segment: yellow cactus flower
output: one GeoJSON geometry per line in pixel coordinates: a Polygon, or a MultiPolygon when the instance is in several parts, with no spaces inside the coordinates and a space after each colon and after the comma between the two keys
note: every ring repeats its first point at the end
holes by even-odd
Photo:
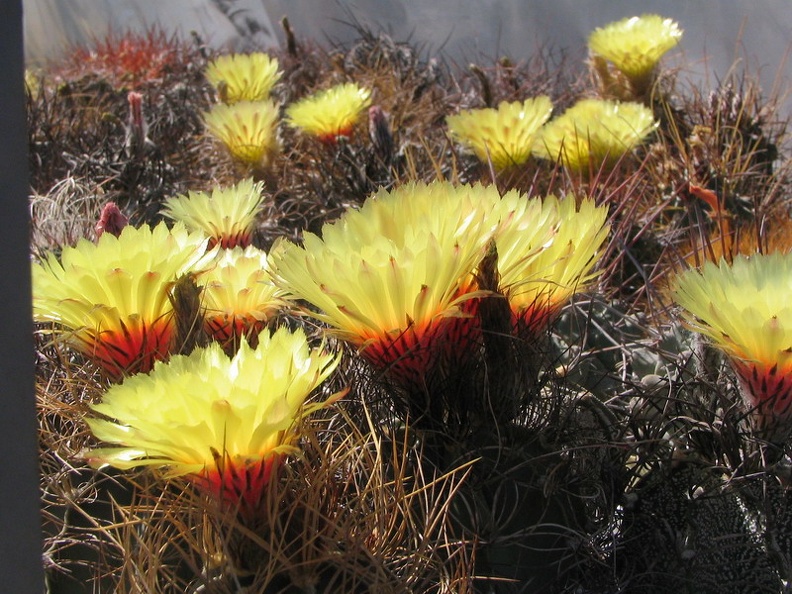
{"type": "Polygon", "coordinates": [[[534,153],[540,157],[556,161],[560,159],[564,166],[573,171],[584,173],[591,167],[598,169],[601,165],[611,166],[636,146],[657,127],[650,109],[640,104],[631,102],[620,102],[592,99],[580,101],[543,127],[541,136],[534,148],[534,153]]]}
{"type": "Polygon", "coordinates": [[[244,336],[249,344],[255,348],[257,336],[285,303],[280,297],[282,293],[273,283],[269,273],[266,252],[250,246],[244,249],[239,247],[220,251],[217,256],[216,265],[201,276],[200,282],[204,284],[203,303],[205,310],[205,329],[212,338],[231,351],[236,349],[244,336]]]}
{"type": "Polygon", "coordinates": [[[201,231],[210,237],[210,248],[219,243],[222,248],[245,247],[251,244],[257,216],[263,209],[263,182],[255,183],[252,178],[246,178],[235,185],[224,188],[216,188],[209,192],[192,192],[166,199],[162,214],[176,221],[182,221],[190,231],[201,231]]]}
{"type": "Polygon", "coordinates": [[[456,115],[448,116],[446,122],[452,137],[458,142],[471,148],[479,159],[485,163],[491,161],[496,170],[504,170],[510,167],[524,164],[530,156],[537,133],[541,127],[549,118],[552,111],[551,99],[545,95],[519,102],[501,102],[496,109],[491,108],[467,110],[456,115]]]}
{"type": "Polygon", "coordinates": [[[231,54],[220,56],[208,63],[205,73],[207,79],[217,90],[222,102],[228,104],[233,104],[243,101],[263,101],[269,98],[271,90],[282,74],[278,69],[278,60],[261,51],[248,54],[231,54]]]}
{"type": "Polygon", "coordinates": [[[87,451],[83,455],[93,467],[110,466],[121,469],[143,466],[162,468],[165,477],[185,476],[197,486],[224,503],[239,505],[242,512],[254,512],[278,461],[284,456],[298,451],[295,445],[300,419],[335,400],[340,394],[306,407],[306,399],[337,367],[340,357],[309,346],[304,331],[281,328],[271,334],[266,330],[259,336],[257,349],[252,348],[243,340],[238,351],[230,358],[216,342],[189,355],[174,355],[168,363],[158,362],[150,374],[133,376],[108,391],[100,402],[90,407],[102,417],[88,418],[86,422],[98,440],[113,445],[87,451]]]}
{"type": "Polygon", "coordinates": [[[683,32],[674,20],[654,14],[649,14],[624,19],[612,23],[602,28],[598,28],[589,36],[588,45],[591,52],[608,60],[638,88],[643,88],[651,77],[656,66],[661,57],[678,43],[682,36],[683,32]]]}
{"type": "Polygon", "coordinates": [[[274,280],[291,296],[305,300],[320,310],[310,313],[330,326],[336,335],[358,346],[362,354],[380,368],[388,369],[394,378],[406,382],[419,381],[437,353],[448,320],[460,318],[460,304],[471,296],[471,273],[480,262],[499,224],[498,216],[485,206],[500,200],[496,187],[431,183],[410,183],[390,191],[382,190],[370,197],[359,210],[348,210],[337,222],[323,226],[322,238],[306,232],[303,247],[288,243],[277,244],[269,253],[274,280]]]}
{"type": "Polygon", "coordinates": [[[371,91],[354,83],[347,83],[338,85],[305,98],[293,104],[287,108],[286,113],[289,124],[302,130],[306,133],[314,136],[326,143],[334,144],[338,136],[349,137],[355,124],[359,121],[364,110],[370,105],[371,91]]]}
{"type": "Polygon", "coordinates": [[[792,415],[792,304],[789,297],[792,292],[792,254],[771,253],[748,256],[737,255],[729,265],[724,259],[718,264],[706,262],[700,270],[690,269],[678,278],[674,294],[676,302],[684,308],[682,315],[689,326],[709,339],[727,355],[742,385],[744,399],[760,429],[789,429],[788,423],[792,415]]]}
{"type": "Polygon", "coordinates": [[[557,316],[561,309],[577,291],[581,290],[597,276],[592,271],[601,254],[601,249],[609,231],[607,223],[608,209],[604,206],[597,207],[591,199],[583,199],[578,208],[576,196],[569,195],[561,199],[551,196],[527,200],[506,195],[504,202],[520,200],[525,204],[499,233],[496,240],[501,292],[507,296],[512,310],[513,324],[518,335],[525,333],[535,335],[546,328],[557,316]]]}
{"type": "Polygon", "coordinates": [[[29,69],[25,69],[24,76],[24,80],[25,90],[28,96],[33,97],[37,97],[41,91],[42,85],[42,75],[29,69]]]}
{"type": "Polygon", "coordinates": [[[245,165],[256,167],[267,167],[280,148],[277,135],[278,107],[273,101],[241,101],[233,105],[219,104],[203,115],[205,124],[208,131],[225,145],[233,159],[245,165]]]}
{"type": "Polygon", "coordinates": [[[151,369],[154,361],[168,357],[174,332],[173,309],[169,299],[170,289],[178,277],[190,271],[200,270],[214,257],[214,253],[206,251],[208,240],[202,233],[189,233],[181,223],[171,229],[162,222],[153,229],[146,225],[139,228],[126,226],[117,237],[110,233],[103,233],[95,244],[85,239],[80,240],[75,247],[64,247],[60,260],[53,253],[32,266],[34,319],[38,322],[53,322],[61,328],[66,343],[100,365],[109,376],[116,379],[123,375],[151,369]]]}

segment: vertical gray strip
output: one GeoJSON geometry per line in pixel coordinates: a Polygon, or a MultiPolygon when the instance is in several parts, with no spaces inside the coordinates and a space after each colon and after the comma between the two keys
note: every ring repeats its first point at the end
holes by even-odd
{"type": "Polygon", "coordinates": [[[36,442],[36,427],[33,373],[33,340],[32,335],[28,233],[28,180],[22,25],[22,0],[1,0],[0,5],[0,214],[0,297],[3,303],[2,326],[0,333],[0,453],[2,460],[0,476],[0,590],[14,594],[41,593],[44,587],[41,560],[41,540],[36,442]]]}

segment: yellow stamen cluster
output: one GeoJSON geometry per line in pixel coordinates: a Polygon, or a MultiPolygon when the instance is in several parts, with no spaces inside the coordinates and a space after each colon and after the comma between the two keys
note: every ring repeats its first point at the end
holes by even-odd
{"type": "Polygon", "coordinates": [[[190,230],[203,232],[211,238],[211,244],[219,243],[223,248],[246,247],[251,244],[257,216],[263,208],[263,182],[255,183],[250,177],[233,186],[225,188],[217,188],[209,192],[197,192],[191,191],[184,195],[168,198],[161,213],[174,220],[183,222],[190,230]]]}
{"type": "Polygon", "coordinates": [[[105,418],[88,418],[87,422],[96,438],[113,446],[94,449],[83,454],[94,467],[111,466],[121,469],[143,466],[162,468],[166,477],[185,476],[225,501],[246,503],[254,509],[278,457],[295,451],[296,426],[302,417],[328,404],[334,398],[305,407],[306,398],[336,369],[340,358],[319,349],[310,348],[304,333],[281,328],[271,334],[267,330],[260,335],[255,350],[243,340],[238,351],[230,358],[217,343],[196,350],[188,356],[176,355],[167,363],[158,363],[150,374],[134,376],[111,388],[99,403],[90,407],[105,418]]]}
{"type": "Polygon", "coordinates": [[[261,52],[246,54],[230,54],[217,57],[208,64],[205,71],[206,78],[217,90],[222,103],[233,104],[242,101],[262,101],[269,98],[271,90],[282,74],[278,69],[279,64],[277,59],[261,52]]]}
{"type": "Polygon", "coordinates": [[[636,146],[657,127],[650,109],[638,103],[590,99],[580,101],[543,127],[541,138],[536,144],[534,151],[537,156],[556,161],[560,160],[570,171],[587,173],[590,168],[599,169],[601,165],[611,166],[636,146]]]}
{"type": "Polygon", "coordinates": [[[363,112],[370,104],[371,91],[354,83],[348,83],[339,85],[305,98],[293,104],[287,108],[286,113],[289,124],[328,143],[334,143],[339,136],[350,136],[353,128],[360,119],[363,112]]]}
{"type": "Polygon", "coordinates": [[[266,167],[278,151],[279,145],[277,134],[278,106],[272,101],[241,101],[233,105],[217,104],[210,111],[203,114],[205,124],[208,131],[225,145],[233,159],[245,165],[256,167],[266,167]]]}
{"type": "Polygon", "coordinates": [[[202,303],[205,309],[205,326],[209,334],[223,345],[233,349],[240,343],[240,339],[244,336],[249,344],[255,347],[256,337],[283,305],[284,301],[280,298],[281,292],[273,283],[269,273],[266,252],[250,246],[245,249],[238,247],[228,250],[221,250],[218,255],[215,266],[199,279],[204,286],[202,303]]]}
{"type": "Polygon", "coordinates": [[[635,85],[640,86],[651,76],[660,58],[678,43],[683,33],[674,20],[657,15],[650,14],[623,19],[596,30],[589,36],[588,45],[591,52],[609,61],[635,85]]]}
{"type": "Polygon", "coordinates": [[[545,95],[519,102],[503,102],[495,109],[491,108],[468,110],[445,118],[452,137],[458,142],[471,148],[478,158],[483,162],[491,162],[495,170],[504,170],[510,167],[524,164],[530,156],[537,133],[550,116],[552,109],[551,100],[545,95]]]}
{"type": "Polygon", "coordinates": [[[169,298],[170,288],[177,278],[190,271],[202,270],[215,255],[206,251],[208,239],[201,233],[189,233],[181,223],[170,229],[162,222],[156,228],[127,226],[116,236],[105,232],[96,243],[83,239],[74,247],[64,247],[60,260],[52,253],[40,263],[33,263],[33,311],[36,322],[55,322],[64,332],[64,339],[68,344],[99,364],[113,377],[150,369],[154,360],[167,357],[173,332],[172,308],[169,298]]]}

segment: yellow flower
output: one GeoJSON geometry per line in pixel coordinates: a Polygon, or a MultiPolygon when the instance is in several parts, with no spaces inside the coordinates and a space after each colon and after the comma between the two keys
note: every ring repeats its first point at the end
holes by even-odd
{"type": "Polygon", "coordinates": [[[445,118],[453,139],[472,148],[478,158],[485,163],[491,161],[496,170],[502,170],[525,163],[530,156],[537,133],[550,116],[552,109],[552,104],[548,96],[541,96],[520,102],[501,102],[496,110],[491,108],[468,110],[445,118]]]}
{"type": "Polygon", "coordinates": [[[612,23],[602,28],[598,28],[589,36],[588,45],[591,52],[608,60],[621,72],[636,85],[640,86],[651,76],[656,65],[661,57],[678,43],[683,33],[674,20],[657,15],[649,14],[638,17],[626,18],[612,23]]]}
{"type": "Polygon", "coordinates": [[[206,68],[205,75],[208,81],[217,89],[223,103],[232,104],[242,101],[263,101],[268,99],[272,88],[282,74],[278,69],[279,64],[277,59],[261,52],[246,54],[232,54],[220,56],[209,63],[206,68]]]}
{"type": "Polygon", "coordinates": [[[37,97],[39,94],[42,87],[42,78],[40,74],[29,69],[25,69],[24,76],[24,80],[25,90],[28,96],[33,97],[37,97]]]}
{"type": "Polygon", "coordinates": [[[150,374],[133,376],[108,390],[101,403],[90,406],[94,411],[107,418],[87,418],[90,429],[99,440],[114,445],[88,451],[84,455],[94,467],[111,466],[121,469],[143,466],[163,467],[166,477],[185,476],[220,500],[255,510],[275,464],[281,456],[296,452],[297,423],[304,416],[328,404],[340,395],[306,407],[305,400],[336,368],[341,358],[319,349],[310,349],[304,331],[291,332],[284,327],[271,334],[265,330],[260,336],[255,350],[243,340],[234,357],[227,356],[218,343],[195,350],[189,356],[175,355],[166,363],[157,363],[150,374]]]}
{"type": "Polygon", "coordinates": [[[346,137],[350,136],[354,126],[360,119],[362,113],[370,104],[371,91],[352,83],[346,83],[331,88],[301,100],[287,108],[286,113],[290,125],[301,129],[327,143],[335,143],[337,137],[342,136],[346,137]]]}
{"type": "Polygon", "coordinates": [[[540,157],[552,160],[560,160],[570,170],[585,173],[591,167],[598,168],[603,164],[611,166],[625,154],[636,146],[657,127],[650,109],[640,104],[631,102],[620,102],[592,99],[580,101],[545,126],[540,138],[534,148],[534,153],[540,157]]]}
{"type": "Polygon", "coordinates": [[[722,259],[718,265],[708,261],[700,270],[690,269],[679,277],[675,291],[675,301],[684,308],[683,316],[690,327],[708,338],[728,356],[743,385],[743,395],[750,409],[754,410],[759,427],[788,421],[792,415],[792,301],[792,254],[771,253],[766,255],[736,256],[731,265],[722,259]]]}
{"type": "Polygon", "coordinates": [[[508,194],[503,199],[507,204],[506,209],[515,211],[514,217],[505,224],[497,237],[498,267],[500,278],[500,290],[507,296],[512,310],[514,326],[518,333],[536,334],[547,327],[555,318],[574,293],[584,288],[596,275],[593,270],[601,254],[601,248],[609,232],[607,222],[608,210],[606,206],[597,207],[591,199],[583,199],[578,209],[575,196],[570,195],[560,200],[553,195],[529,200],[508,194]],[[523,202],[523,208],[507,205],[516,201],[523,202]]]}
{"type": "Polygon", "coordinates": [[[114,379],[124,374],[150,370],[155,360],[166,358],[170,349],[174,328],[169,292],[175,280],[185,272],[202,269],[215,254],[206,252],[208,239],[201,233],[191,234],[179,223],[170,231],[164,222],[152,229],[148,225],[138,228],[125,226],[118,237],[105,232],[95,244],[85,239],[80,240],[75,247],[64,247],[60,261],[53,253],[32,267],[34,319],[38,322],[54,322],[63,328],[65,342],[99,364],[114,379]]]}
{"type": "Polygon", "coordinates": [[[219,104],[203,115],[207,130],[225,145],[233,159],[243,164],[255,167],[267,166],[278,151],[279,145],[277,135],[278,107],[273,101],[241,101],[233,105],[219,104]]]}
{"type": "Polygon", "coordinates": [[[208,334],[232,352],[239,345],[241,337],[245,337],[248,343],[255,347],[256,337],[283,305],[284,301],[280,298],[281,292],[273,283],[269,273],[266,252],[250,246],[245,249],[238,247],[228,250],[221,250],[218,255],[215,266],[199,279],[204,284],[203,303],[205,310],[205,326],[208,334]]]}
{"type": "Polygon", "coordinates": [[[224,248],[245,247],[251,244],[257,216],[263,208],[263,183],[254,183],[253,178],[247,178],[233,186],[225,188],[216,188],[210,192],[189,192],[185,195],[168,198],[161,213],[174,220],[183,222],[192,231],[201,231],[210,237],[210,247],[218,243],[224,248]]]}
{"type": "Polygon", "coordinates": [[[274,280],[292,296],[309,302],[320,311],[311,314],[328,324],[336,335],[360,347],[362,354],[381,367],[392,368],[392,374],[411,382],[430,366],[434,348],[429,344],[441,338],[445,320],[461,316],[460,303],[470,297],[471,273],[481,260],[499,224],[498,215],[489,206],[500,200],[496,187],[460,186],[437,182],[432,184],[410,183],[391,191],[381,190],[366,201],[360,209],[347,211],[337,222],[323,226],[322,238],[306,232],[303,247],[288,243],[277,244],[269,253],[274,280]]]}

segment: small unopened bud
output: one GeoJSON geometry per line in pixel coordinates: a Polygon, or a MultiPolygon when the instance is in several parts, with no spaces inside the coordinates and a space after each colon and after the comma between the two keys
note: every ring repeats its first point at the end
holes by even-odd
{"type": "Polygon", "coordinates": [[[121,212],[116,203],[111,201],[105,204],[100,215],[99,220],[95,226],[96,239],[106,232],[118,237],[123,229],[128,223],[128,218],[121,212]]]}
{"type": "Polygon", "coordinates": [[[372,143],[378,155],[384,163],[389,163],[393,153],[393,140],[387,116],[380,106],[374,105],[369,108],[369,132],[372,143]]]}
{"type": "Polygon", "coordinates": [[[143,94],[134,91],[128,93],[127,99],[129,107],[129,113],[126,144],[128,151],[131,156],[137,156],[142,155],[147,145],[151,142],[147,139],[148,126],[144,118],[142,104],[143,94]]]}

